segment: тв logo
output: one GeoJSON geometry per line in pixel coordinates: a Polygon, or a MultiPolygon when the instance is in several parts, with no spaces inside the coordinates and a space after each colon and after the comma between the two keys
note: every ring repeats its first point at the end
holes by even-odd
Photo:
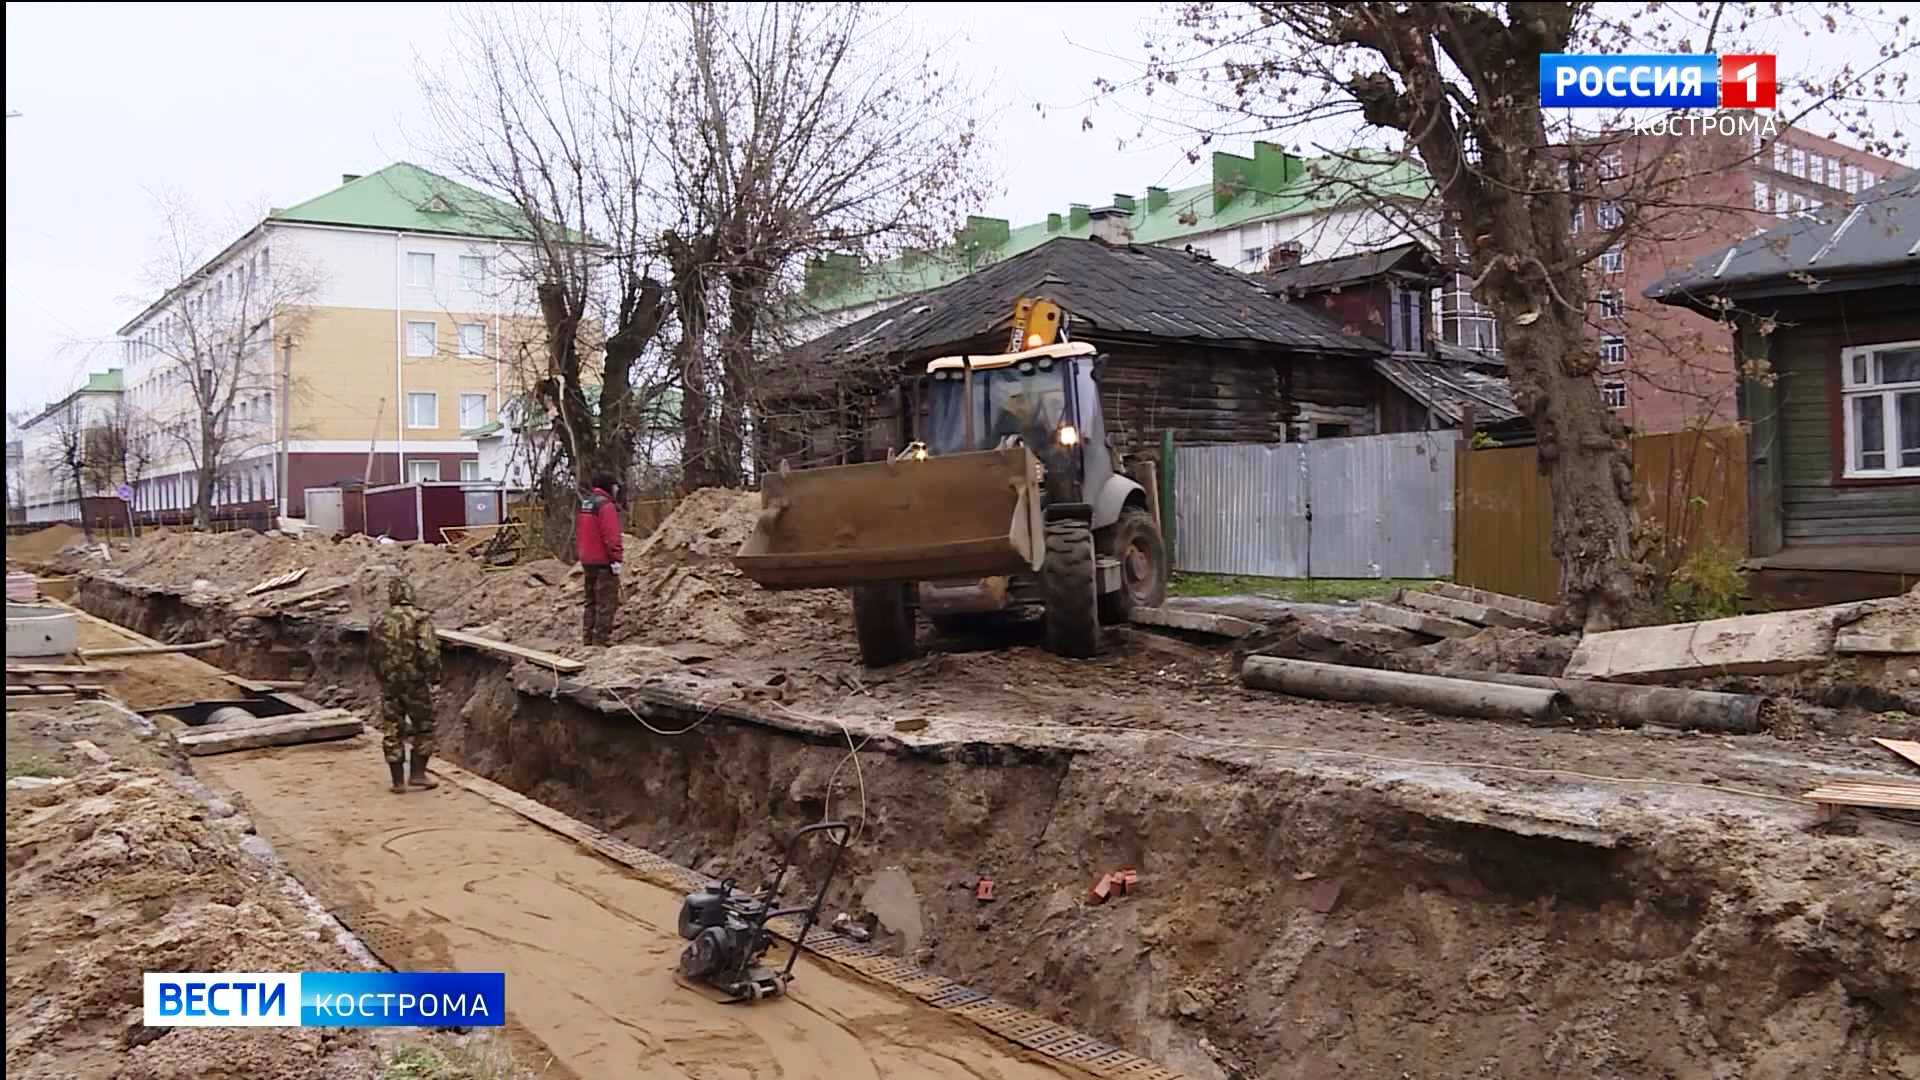
{"type": "Polygon", "coordinates": [[[1777,96],[1776,77],[1776,56],[1768,54],[1720,56],[1720,105],[1724,108],[1775,108],[1777,96]]]}
{"type": "Polygon", "coordinates": [[[1654,54],[1636,55],[1542,54],[1539,59],[1539,104],[1549,108],[1583,108],[1750,109],[1775,107],[1775,57],[1771,55],[1654,54]]]}

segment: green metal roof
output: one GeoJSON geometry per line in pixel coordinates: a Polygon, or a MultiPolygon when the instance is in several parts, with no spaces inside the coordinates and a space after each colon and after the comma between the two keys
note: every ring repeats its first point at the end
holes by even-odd
{"type": "Polygon", "coordinates": [[[103,373],[89,373],[87,384],[79,392],[121,392],[124,388],[123,370],[119,368],[112,368],[103,373]]]}
{"type": "MultiPolygon", "coordinates": [[[[1419,164],[1385,154],[1305,161],[1270,144],[1256,143],[1253,158],[1215,152],[1210,182],[1173,190],[1149,188],[1145,199],[1118,193],[1110,203],[1126,211],[1135,244],[1168,245],[1180,239],[1246,224],[1327,210],[1355,200],[1362,191],[1372,198],[1425,199],[1431,192],[1431,180],[1419,164]]],[[[938,252],[914,252],[872,267],[859,268],[849,256],[830,256],[809,266],[809,304],[817,310],[832,311],[921,292],[962,278],[990,263],[1031,250],[1056,237],[1088,238],[1092,231],[1089,205],[1077,204],[1066,214],[1050,214],[1046,220],[1012,228],[1003,220],[972,216],[953,244],[938,252]]]]}
{"type": "Polygon", "coordinates": [[[339,188],[289,208],[272,210],[269,220],[506,239],[526,239],[530,234],[519,211],[509,204],[407,162],[397,162],[376,172],[346,181],[339,188]]]}

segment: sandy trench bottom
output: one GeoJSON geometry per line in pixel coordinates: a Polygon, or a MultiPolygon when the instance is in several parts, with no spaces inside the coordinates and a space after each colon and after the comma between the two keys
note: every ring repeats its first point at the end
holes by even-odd
{"type": "Polygon", "coordinates": [[[993,1080],[1079,1076],[894,991],[803,958],[788,998],[752,1006],[718,1005],[678,985],[670,974],[683,943],[674,929],[680,898],[481,798],[444,782],[433,792],[387,792],[376,738],[364,734],[347,741],[202,758],[194,764],[205,783],[243,798],[260,830],[304,883],[352,924],[374,913],[376,953],[407,968],[506,972],[509,1035],[521,1064],[552,1077],[562,1069],[580,1078],[681,1077],[704,1080],[911,1078],[993,1080]]]}

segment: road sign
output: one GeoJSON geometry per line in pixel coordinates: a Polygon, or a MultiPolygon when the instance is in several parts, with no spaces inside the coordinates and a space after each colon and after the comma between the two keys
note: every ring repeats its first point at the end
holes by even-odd
{"type": "Polygon", "coordinates": [[[116,488],[116,495],[120,500],[130,503],[133,501],[133,491],[129,485],[122,483],[116,488]]]}

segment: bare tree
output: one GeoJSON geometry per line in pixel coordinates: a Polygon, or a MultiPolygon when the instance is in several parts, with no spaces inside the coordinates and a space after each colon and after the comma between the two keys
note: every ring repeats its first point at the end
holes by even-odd
{"type": "MultiPolygon", "coordinates": [[[[95,491],[110,491],[123,483],[135,493],[152,467],[161,457],[160,435],[144,412],[123,397],[96,428],[91,443],[94,448],[89,463],[95,491]]],[[[130,532],[134,524],[134,501],[128,500],[126,507],[130,532]]]]}
{"type": "Polygon", "coordinates": [[[93,542],[92,521],[86,513],[86,500],[89,490],[100,490],[96,485],[101,471],[99,456],[105,450],[101,423],[77,397],[56,408],[43,422],[50,425],[51,437],[43,449],[40,465],[51,479],[56,490],[71,490],[77,515],[87,542],[93,542]]]}
{"type": "MultiPolygon", "coordinates": [[[[273,436],[272,403],[292,387],[280,368],[282,349],[299,336],[318,285],[314,272],[280,251],[270,264],[249,256],[248,238],[223,249],[181,203],[162,203],[163,236],[149,276],[163,295],[149,319],[143,343],[150,348],[167,394],[151,410],[152,432],[173,448],[176,460],[185,460],[195,475],[193,524],[202,529],[211,522],[217,485],[239,459],[268,445],[273,436]]],[[[164,454],[160,447],[149,444],[150,462],[164,454]]]]}
{"type": "MultiPolygon", "coordinates": [[[[1634,551],[1632,470],[1626,431],[1603,402],[1594,378],[1598,359],[1589,339],[1589,277],[1603,257],[1625,245],[1705,227],[1704,215],[1752,210],[1718,195],[1707,181],[1761,145],[1744,141],[1730,159],[1726,145],[1671,132],[1649,138],[1618,115],[1579,127],[1539,106],[1540,55],[1569,52],[1767,52],[1742,45],[1780,12],[1780,5],[1709,4],[1652,6],[1543,3],[1194,3],[1177,7],[1178,29],[1161,37],[1141,85],[1160,93],[1159,115],[1177,117],[1203,142],[1225,131],[1283,132],[1310,139],[1355,131],[1356,122],[1400,140],[1387,151],[1421,163],[1433,179],[1433,200],[1414,213],[1378,199],[1380,212],[1405,214],[1409,229],[1429,236],[1448,225],[1463,239],[1460,267],[1498,320],[1516,402],[1533,421],[1553,500],[1552,548],[1562,567],[1562,612],[1568,621],[1596,630],[1619,624],[1639,609],[1646,574],[1634,551]],[[1581,176],[1603,179],[1608,220],[1576,233],[1581,176]],[[1609,154],[1631,147],[1631,162],[1608,171],[1609,154]]],[[[1898,138],[1873,134],[1860,107],[1863,95],[1900,93],[1915,40],[1908,19],[1887,17],[1875,62],[1781,83],[1787,124],[1823,108],[1836,127],[1886,153],[1898,138]]],[[[1806,5],[1828,32],[1855,15],[1850,5],[1806,5]]],[[[1347,161],[1379,160],[1349,145],[1329,150],[1347,161]]]]}
{"type": "Polygon", "coordinates": [[[977,197],[979,184],[965,164],[975,145],[962,90],[923,53],[901,47],[900,11],[856,4],[680,4],[602,7],[585,19],[574,9],[503,7],[468,12],[454,66],[426,85],[450,170],[508,201],[533,255],[521,269],[543,313],[548,348],[524,381],[555,418],[576,480],[593,470],[628,475],[642,432],[668,401],[679,411],[682,482],[689,487],[740,482],[745,461],[755,379],[777,343],[807,255],[824,251],[872,252],[930,237],[953,225],[977,197]]]}

